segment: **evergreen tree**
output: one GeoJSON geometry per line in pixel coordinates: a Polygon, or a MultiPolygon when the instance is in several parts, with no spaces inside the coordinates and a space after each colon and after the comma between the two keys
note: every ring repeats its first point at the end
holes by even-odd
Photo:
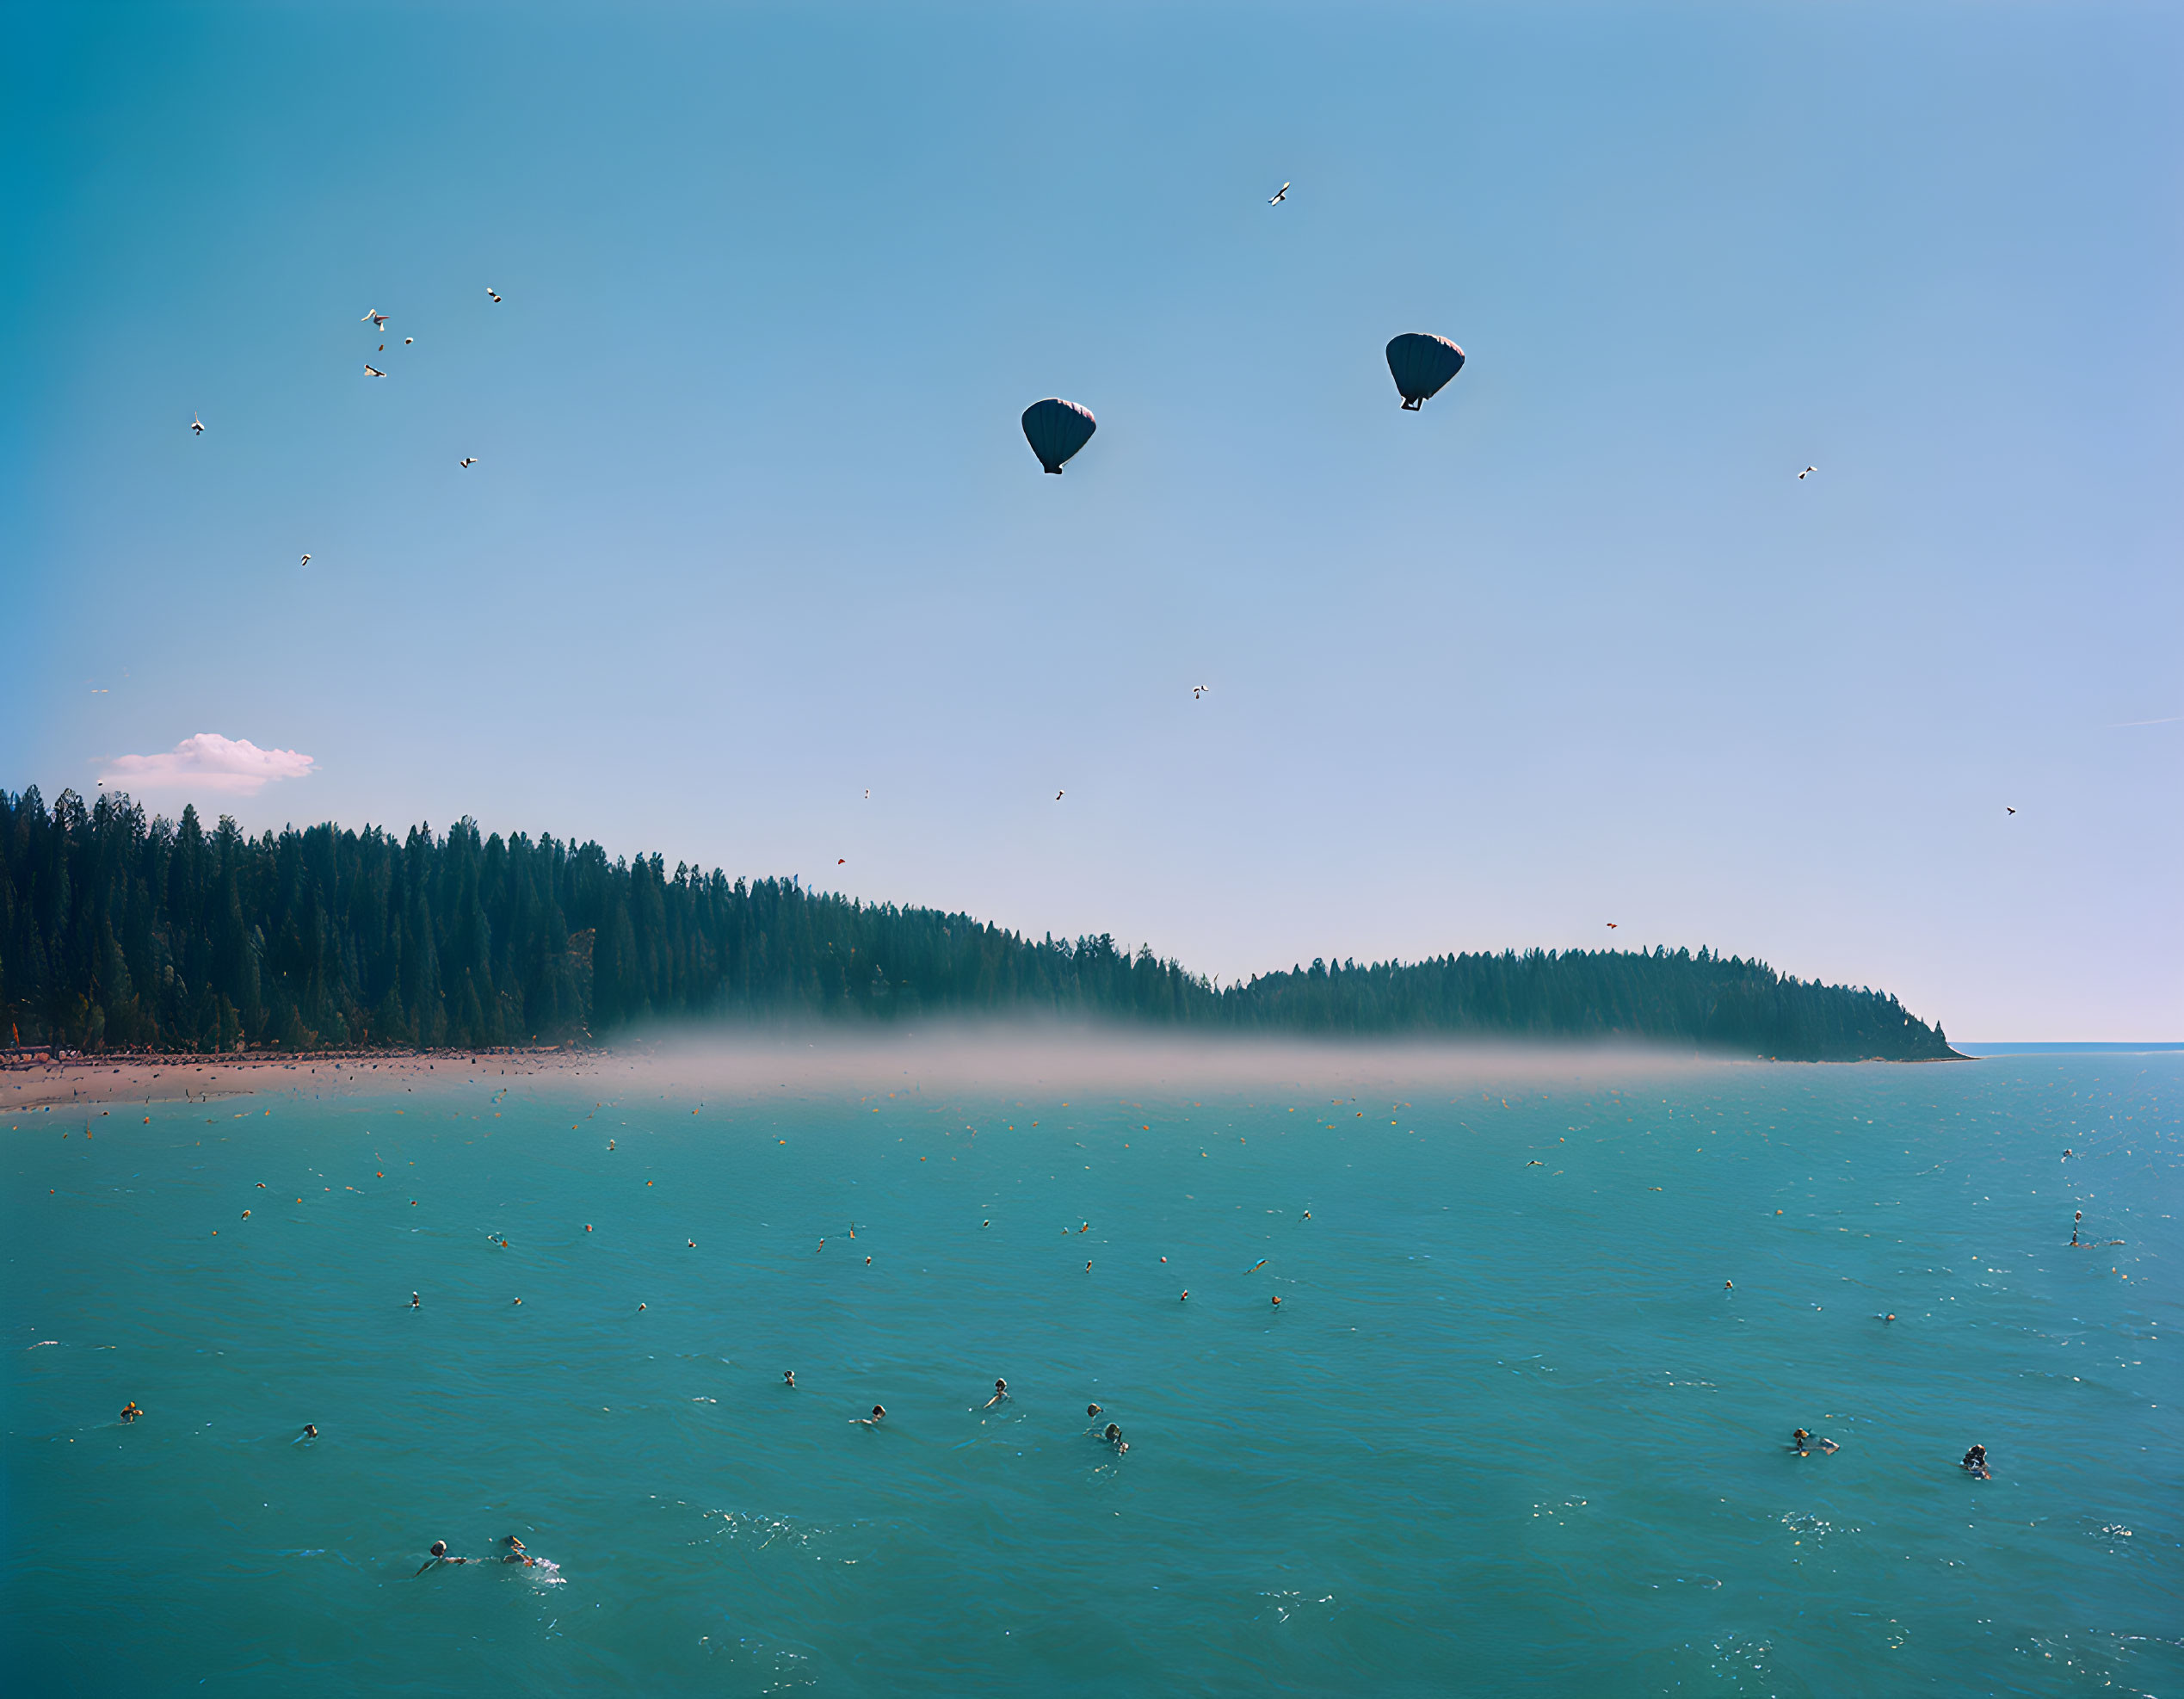
{"type": "Polygon", "coordinates": [[[577,1041],[656,1017],[816,1015],[892,1022],[942,1014],[1095,1016],[1210,1031],[1355,1035],[1428,1034],[1647,1041],[1780,1059],[1936,1058],[1951,1054],[1943,1035],[1882,993],[1780,977],[1763,963],[1701,951],[1511,952],[1367,964],[1324,959],[1219,990],[1143,946],[1133,956],[1109,935],[1034,941],[959,915],[809,893],[794,880],[735,879],[653,856],[611,862],[599,844],[484,835],[466,818],[441,836],[422,825],[404,836],[322,825],[250,838],[224,817],[208,836],[193,807],[170,823],[118,794],[44,800],[34,788],[0,795],[0,1032],[17,1044],[197,1052],[255,1045],[300,1053],[330,1046],[489,1045],[577,1041]]]}

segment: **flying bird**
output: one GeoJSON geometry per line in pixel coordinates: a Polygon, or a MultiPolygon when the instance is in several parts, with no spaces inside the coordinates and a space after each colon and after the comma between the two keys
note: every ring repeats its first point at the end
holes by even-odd
{"type": "Polygon", "coordinates": [[[838,858],[837,865],[846,865],[846,858],[838,858]]]}
{"type": "Polygon", "coordinates": [[[2006,806],[2006,813],[2013,815],[2017,812],[2014,807],[2006,806]]]}
{"type": "Polygon", "coordinates": [[[1802,481],[1811,473],[1817,471],[1817,466],[1809,466],[1798,474],[1798,480],[1802,481]]]}
{"type": "Polygon", "coordinates": [[[503,298],[488,286],[485,291],[492,300],[496,303],[500,303],[503,298]]]}
{"type": "Polygon", "coordinates": [[[867,788],[864,792],[864,796],[866,800],[869,800],[871,794],[871,790],[867,788]]]}
{"type": "Polygon", "coordinates": [[[379,313],[374,309],[367,312],[360,322],[370,322],[377,328],[382,327],[386,321],[386,315],[379,313]]]}
{"type": "Polygon", "coordinates": [[[1618,923],[1605,923],[1608,930],[1617,930],[1618,923]]]}
{"type": "Polygon", "coordinates": [[[1211,686],[1202,684],[1193,688],[1194,700],[1200,699],[1206,694],[1210,693],[1211,686]]]}
{"type": "Polygon", "coordinates": [[[385,374],[366,362],[364,368],[367,374],[375,377],[383,377],[385,374]]]}
{"type": "Polygon", "coordinates": [[[194,412],[192,423],[190,429],[194,434],[201,436],[205,429],[197,415],[194,412]]]}
{"type": "Polygon", "coordinates": [[[1269,201],[1269,205],[1279,204],[1285,201],[1290,183],[1286,182],[1269,201]]]}
{"type": "Polygon", "coordinates": [[[458,463],[460,466],[466,468],[477,463],[475,457],[466,457],[458,463]]]}
{"type": "Polygon", "coordinates": [[[1058,789],[1055,800],[1058,801],[1063,799],[1064,793],[1062,789],[1058,789]]]}
{"type": "Polygon", "coordinates": [[[312,558],[311,554],[307,553],[301,555],[299,564],[303,566],[307,566],[312,558]]]}
{"type": "Polygon", "coordinates": [[[414,343],[414,337],[404,337],[404,346],[412,345],[414,343]]]}

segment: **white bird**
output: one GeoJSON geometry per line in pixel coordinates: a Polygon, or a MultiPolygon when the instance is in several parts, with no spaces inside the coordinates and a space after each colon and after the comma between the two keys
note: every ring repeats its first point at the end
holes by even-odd
{"type": "Polygon", "coordinates": [[[194,413],[192,423],[190,429],[194,434],[201,436],[205,429],[197,415],[194,413]]]}
{"type": "Polygon", "coordinates": [[[864,796],[866,800],[869,800],[872,793],[868,788],[864,792],[864,796]]]}
{"type": "Polygon", "coordinates": [[[1210,691],[1211,686],[1202,684],[1193,688],[1194,700],[1199,699],[1210,691]]]}
{"type": "Polygon", "coordinates": [[[1798,474],[1798,480],[1802,481],[1811,473],[1817,471],[1817,466],[1809,466],[1798,474]]]}
{"type": "Polygon", "coordinates": [[[503,298],[488,286],[485,291],[492,300],[497,303],[502,302],[503,298]]]}
{"type": "Polygon", "coordinates": [[[364,368],[367,374],[375,377],[383,377],[385,374],[366,362],[364,368]]]}
{"type": "Polygon", "coordinates": [[[475,457],[465,457],[459,463],[460,467],[466,468],[477,463],[475,457]]]}
{"type": "Polygon", "coordinates": [[[414,337],[404,337],[404,346],[414,344],[414,337]]]}
{"type": "Polygon", "coordinates": [[[360,322],[372,322],[376,328],[382,327],[386,321],[386,316],[373,310],[367,312],[360,322]]]}
{"type": "Polygon", "coordinates": [[[299,565],[303,566],[307,566],[312,558],[311,554],[306,553],[301,555],[299,565]]]}
{"type": "Polygon", "coordinates": [[[1276,195],[1270,198],[1269,204],[1279,204],[1285,201],[1290,183],[1286,181],[1276,195]]]}

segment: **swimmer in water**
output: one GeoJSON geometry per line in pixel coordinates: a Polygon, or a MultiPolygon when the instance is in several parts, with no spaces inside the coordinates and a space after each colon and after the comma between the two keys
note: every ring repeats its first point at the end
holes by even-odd
{"type": "Polygon", "coordinates": [[[414,1310],[421,1308],[421,1301],[419,1294],[413,1291],[410,1307],[414,1310]]]}
{"type": "Polygon", "coordinates": [[[1179,1298],[1179,1301],[1188,1301],[1189,1295],[1188,1289],[1184,1289],[1181,1294],[1179,1298]]]}
{"type": "Polygon", "coordinates": [[[794,1370],[791,1369],[784,1372],[783,1381],[786,1388],[793,1390],[796,1388],[796,1381],[794,1370]]]}
{"type": "Polygon", "coordinates": [[[1803,1428],[1794,1430],[1791,1449],[1800,1455],[1812,1455],[1807,1448],[1816,1448],[1820,1453],[1831,1453],[1840,1449],[1835,1443],[1823,1437],[1815,1437],[1803,1428]]]}
{"type": "Polygon", "coordinates": [[[1976,1479],[1986,1480],[1992,1479],[1988,1467],[1983,1444],[1976,1443],[1968,1449],[1960,1463],[1960,1467],[1968,1474],[1976,1479]]]}
{"type": "Polygon", "coordinates": [[[987,1402],[984,1408],[991,1408],[994,1405],[1003,1401],[1009,1397],[1008,1384],[1003,1378],[996,1378],[994,1394],[987,1402]]]}
{"type": "Polygon", "coordinates": [[[1118,1455],[1126,1452],[1129,1448],[1118,1424],[1109,1422],[1101,1436],[1106,1442],[1112,1446],[1118,1455]]]}
{"type": "Polygon", "coordinates": [[[1096,1403],[1089,1403],[1087,1408],[1087,1414],[1089,1418],[1095,1421],[1101,1412],[1101,1407],[1096,1403]]]}
{"type": "Polygon", "coordinates": [[[504,1563],[530,1565],[537,1561],[527,1554],[520,1538],[512,1534],[504,1537],[503,1543],[506,1548],[500,1560],[504,1563]]]}
{"type": "Polygon", "coordinates": [[[472,1560],[466,1558],[449,1556],[447,1543],[443,1541],[435,1541],[430,1548],[429,1559],[413,1578],[420,1577],[429,1570],[443,1564],[464,1564],[472,1560]]]}
{"type": "Polygon", "coordinates": [[[1273,1296],[1271,1300],[1271,1307],[1279,1307],[1283,1301],[1281,1297],[1278,1294],[1273,1296]]]}
{"type": "Polygon", "coordinates": [[[884,1419],[886,1412],[882,1406],[875,1404],[869,1417],[862,1418],[853,1418],[854,1424],[866,1425],[869,1428],[876,1428],[884,1419]]]}
{"type": "Polygon", "coordinates": [[[1733,1280],[1725,1279],[1724,1283],[1724,1290],[1733,1290],[1733,1280]]]}
{"type": "Polygon", "coordinates": [[[318,1431],[314,1424],[306,1423],[304,1426],[299,1436],[299,1440],[315,1440],[318,1436],[318,1431]]]}
{"type": "Polygon", "coordinates": [[[143,1412],[133,1399],[127,1403],[120,1413],[119,1419],[124,1424],[133,1424],[143,1412]]]}

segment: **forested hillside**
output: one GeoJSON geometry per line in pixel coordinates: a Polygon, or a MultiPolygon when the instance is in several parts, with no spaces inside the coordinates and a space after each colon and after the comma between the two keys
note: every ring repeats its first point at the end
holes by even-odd
{"type": "Polygon", "coordinates": [[[49,811],[35,788],[0,795],[0,1027],[12,1041],[86,1049],[473,1046],[579,1040],[658,1017],[812,1015],[894,1022],[921,1015],[1046,1014],[1236,1031],[1634,1038],[1781,1059],[1937,1058],[1950,1054],[1943,1035],[1882,993],[1781,978],[1762,964],[1701,950],[1454,955],[1412,964],[1314,963],[1224,988],[1107,936],[1033,940],[957,913],[861,903],[775,879],[744,880],[651,856],[611,862],[598,844],[484,834],[468,819],[446,831],[346,831],[330,824],[249,837],[225,818],[208,833],[192,808],[171,822],[112,794],[90,805],[65,791],[49,811]]]}

